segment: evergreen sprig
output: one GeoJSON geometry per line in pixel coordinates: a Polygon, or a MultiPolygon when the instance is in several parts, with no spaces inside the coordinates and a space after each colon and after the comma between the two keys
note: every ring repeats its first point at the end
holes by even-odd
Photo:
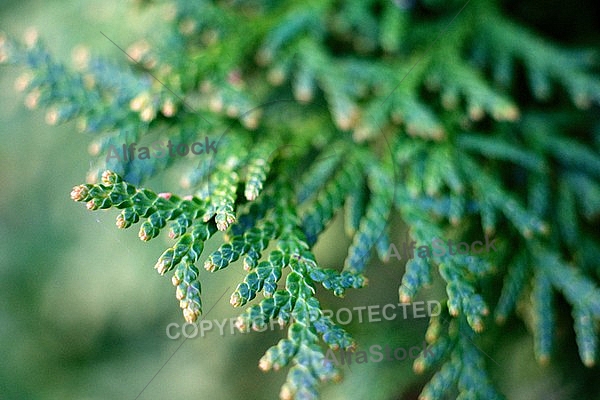
{"type": "Polygon", "coordinates": [[[126,67],[92,57],[84,47],[77,50],[73,69],[53,60],[33,30],[28,32],[23,43],[0,34],[0,62],[21,65],[28,69],[17,81],[27,106],[48,108],[47,121],[53,124],[78,119],[80,129],[96,135],[89,152],[97,159],[84,184],[75,187],[70,196],[93,210],[118,208],[117,227],[126,229],[138,223],[140,240],[150,241],[169,225],[169,237],[176,242],[159,257],[155,268],[162,275],[170,272],[185,320],[195,322],[202,312],[199,262],[207,240],[221,230],[226,241],[204,260],[204,269],[215,273],[242,259],[245,275],[229,298],[233,307],[246,307],[238,319],[237,328],[259,330],[273,322],[288,326],[287,337],[269,349],[258,364],[263,371],[291,366],[280,396],[284,399],[317,399],[319,382],[339,378],[339,371],[327,361],[321,343],[332,349],[354,350],[353,337],[324,314],[315,291],[318,284],[338,296],[367,284],[368,262],[374,249],[383,262],[391,258],[389,219],[398,213],[415,243],[430,243],[436,238],[470,241],[487,236],[498,238],[499,251],[477,256],[458,254],[409,259],[399,286],[400,301],[408,302],[437,279],[446,288],[447,300],[442,316],[432,318],[426,335],[433,357],[422,354],[414,363],[415,372],[440,367],[421,394],[422,399],[440,399],[456,390],[459,398],[501,398],[486,374],[487,358],[476,342],[490,328],[489,317],[492,311],[498,323],[506,321],[517,308],[533,335],[535,356],[541,363],[550,361],[557,325],[555,298],[561,294],[572,307],[573,328],[582,361],[587,367],[596,364],[600,306],[598,233],[593,230],[600,215],[600,158],[591,129],[600,125],[590,108],[600,104],[600,79],[593,72],[597,65],[588,53],[567,50],[511,21],[494,2],[394,2],[384,1],[211,3],[175,0],[159,41],[138,41],[126,49],[132,65],[126,67]],[[218,152],[195,162],[174,157],[139,159],[109,157],[113,148],[170,139],[175,146],[206,138],[217,141],[218,152]],[[343,268],[322,268],[311,250],[332,219],[344,208],[345,229],[351,241],[343,268]],[[140,187],[150,178],[185,163],[181,176],[182,196],[140,187]],[[529,101],[519,94],[523,76],[535,99],[529,101]],[[502,286],[498,293],[483,292],[490,280],[502,286]],[[436,46],[428,46],[440,32],[445,32],[436,46]]]}

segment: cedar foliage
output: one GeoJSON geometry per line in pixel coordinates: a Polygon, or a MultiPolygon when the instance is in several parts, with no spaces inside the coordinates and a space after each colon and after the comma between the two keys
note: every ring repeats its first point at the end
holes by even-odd
{"type": "Polygon", "coordinates": [[[166,20],[155,42],[139,41],[125,49],[131,65],[95,58],[84,47],[77,50],[71,68],[54,59],[33,30],[20,42],[3,33],[0,37],[0,62],[27,67],[17,83],[28,107],[45,107],[49,124],[76,120],[78,129],[95,135],[89,151],[96,160],[84,184],[75,187],[70,196],[91,210],[118,208],[117,228],[139,227],[139,239],[149,241],[166,229],[174,244],[159,257],[154,269],[171,277],[185,321],[194,322],[202,315],[201,268],[214,273],[241,259],[246,275],[229,298],[233,307],[246,307],[237,320],[239,330],[260,329],[274,320],[287,328],[287,336],[269,349],[258,364],[262,370],[289,368],[281,399],[314,399],[321,382],[339,378],[337,367],[325,361],[326,348],[352,350],[357,345],[351,335],[323,314],[315,289],[320,285],[338,296],[367,285],[368,262],[373,252],[384,262],[389,255],[391,216],[400,215],[415,243],[430,243],[433,237],[470,241],[488,235],[499,238],[500,251],[474,256],[449,254],[409,260],[399,288],[400,301],[407,302],[436,278],[445,284],[447,299],[442,315],[431,318],[426,336],[435,358],[419,357],[414,363],[415,372],[436,371],[421,393],[421,399],[440,399],[455,390],[461,399],[501,399],[485,370],[487,360],[474,341],[495,320],[501,324],[518,309],[533,335],[535,356],[543,364],[551,358],[557,327],[555,300],[560,296],[570,304],[581,363],[591,367],[597,361],[600,309],[598,225],[600,213],[600,124],[597,117],[600,92],[597,61],[591,51],[565,48],[511,20],[493,1],[327,1],[167,2],[166,20]],[[335,214],[345,212],[345,229],[352,241],[341,270],[320,267],[311,249],[335,214]],[[216,140],[217,153],[200,157],[114,157],[124,145],[170,141],[177,145],[216,140]],[[149,178],[175,171],[181,176],[178,194],[141,187],[149,178]],[[225,242],[202,262],[204,243],[218,231],[225,231],[225,242]],[[498,293],[482,290],[490,281],[502,286],[498,293]]]}

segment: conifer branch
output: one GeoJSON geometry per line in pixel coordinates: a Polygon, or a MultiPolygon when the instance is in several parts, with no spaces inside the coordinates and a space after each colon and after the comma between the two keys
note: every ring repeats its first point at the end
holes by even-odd
{"type": "Polygon", "coordinates": [[[550,362],[558,323],[556,301],[561,295],[572,308],[573,328],[582,363],[590,368],[596,363],[600,312],[597,221],[600,214],[600,158],[592,130],[597,121],[589,108],[600,104],[600,80],[594,73],[597,64],[586,54],[565,49],[513,22],[492,2],[475,2],[471,5],[399,2],[257,2],[255,9],[238,2],[220,3],[175,1],[172,15],[156,44],[144,39],[122,48],[129,66],[94,58],[86,48],[76,50],[73,69],[54,60],[32,30],[23,43],[0,33],[0,63],[24,66],[28,70],[16,81],[28,107],[45,107],[49,124],[77,121],[81,131],[96,134],[89,149],[94,161],[85,183],[74,187],[70,197],[91,210],[119,209],[116,224],[121,230],[139,224],[139,239],[149,242],[167,228],[173,243],[159,257],[154,268],[162,275],[170,273],[185,320],[194,323],[202,313],[200,262],[209,273],[242,265],[244,277],[230,295],[231,306],[244,308],[236,322],[240,330],[260,330],[274,322],[287,327],[287,336],[266,351],[258,365],[263,371],[290,366],[281,399],[315,399],[320,382],[339,379],[339,370],[327,361],[325,349],[354,350],[354,338],[324,314],[317,296],[318,284],[338,297],[366,285],[373,249],[383,262],[389,262],[395,233],[389,222],[397,213],[409,229],[409,240],[426,245],[437,239],[456,242],[498,238],[498,249],[484,254],[419,254],[408,261],[398,287],[400,302],[410,302],[422,289],[439,280],[447,296],[442,315],[430,319],[426,339],[430,346],[413,364],[417,373],[438,368],[420,396],[424,399],[440,399],[458,390],[459,398],[500,398],[484,368],[491,361],[477,340],[494,328],[488,321],[492,311],[498,324],[507,321],[516,310],[532,333],[535,357],[542,363],[550,362]],[[339,212],[344,212],[344,228],[351,242],[343,266],[320,266],[312,248],[339,212]],[[170,153],[168,157],[133,158],[135,145],[150,146],[154,139],[177,147],[206,139],[206,155],[193,161],[170,153]],[[181,165],[182,196],[141,187],[152,177],[160,177],[181,165]],[[202,261],[204,243],[220,230],[225,241],[202,261]],[[522,70],[534,99],[528,101],[517,88],[521,74],[522,70]],[[430,47],[432,33],[447,32],[447,37],[430,47]],[[490,281],[499,285],[498,293],[486,291],[490,281]],[[214,154],[208,154],[209,141],[216,142],[214,154]],[[560,90],[568,92],[568,102],[561,99],[560,90]]]}

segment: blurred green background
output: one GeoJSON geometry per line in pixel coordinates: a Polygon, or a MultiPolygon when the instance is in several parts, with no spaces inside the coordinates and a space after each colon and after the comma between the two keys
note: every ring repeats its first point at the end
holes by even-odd
{"type": "MultiPolygon", "coordinates": [[[[84,182],[90,159],[87,148],[90,138],[78,132],[73,122],[59,127],[45,125],[43,110],[27,111],[13,84],[22,71],[19,67],[0,66],[0,399],[134,399],[141,393],[138,399],[276,399],[287,370],[264,374],[257,368],[261,355],[283,335],[281,331],[220,336],[215,328],[204,338],[170,340],[165,333],[168,323],[184,323],[169,278],[161,278],[152,267],[169,241],[162,236],[147,244],[138,240],[135,229],[120,231],[115,226],[116,211],[91,212],[68,198],[72,186],[84,182]]],[[[58,59],[69,62],[72,47],[85,43],[95,55],[103,55],[125,66],[127,58],[102,35],[100,31],[124,47],[151,34],[161,22],[162,6],[146,9],[129,2],[89,0],[75,1],[0,1],[0,30],[20,37],[28,26],[36,26],[42,39],[58,59]]],[[[519,323],[483,347],[498,364],[488,363],[498,386],[511,399],[568,399],[573,391],[556,365],[543,368],[533,362],[532,341],[519,323]]],[[[323,399],[414,399],[429,376],[415,377],[409,361],[362,364],[344,368],[344,382],[323,387],[323,399]]],[[[395,303],[403,269],[397,262],[384,266],[374,262],[369,273],[370,284],[365,290],[350,292],[341,301],[321,291],[323,308],[333,308],[395,303]]],[[[352,324],[347,326],[364,349],[373,344],[410,347],[421,343],[426,326],[426,320],[399,319],[373,324],[352,324]]],[[[204,305],[208,320],[230,318],[239,314],[229,304],[229,296],[242,277],[239,267],[212,274],[201,271],[204,305]]],[[[336,220],[315,250],[321,264],[338,268],[343,262],[346,247],[341,245],[342,226],[336,220]]],[[[435,287],[421,292],[421,299],[444,299],[442,289],[435,287]]],[[[580,371],[576,354],[567,360],[575,372],[580,371]]],[[[219,246],[217,237],[208,245],[207,252],[219,246]]]]}

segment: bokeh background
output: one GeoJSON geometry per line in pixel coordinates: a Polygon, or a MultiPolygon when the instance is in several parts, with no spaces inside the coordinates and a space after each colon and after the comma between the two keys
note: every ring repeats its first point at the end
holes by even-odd
{"type": "MultiPolygon", "coordinates": [[[[263,399],[276,399],[287,370],[264,374],[257,368],[261,355],[284,334],[280,331],[220,336],[215,328],[204,338],[170,340],[165,333],[168,323],[184,323],[169,278],[159,276],[152,267],[168,242],[162,235],[148,244],[138,240],[135,229],[122,231],[115,228],[116,211],[91,212],[68,198],[72,186],[83,182],[91,159],[86,149],[91,139],[77,130],[73,122],[58,127],[45,124],[43,110],[27,110],[14,88],[15,79],[23,72],[19,67],[0,66],[0,399],[263,399]]],[[[0,1],[0,30],[19,37],[29,26],[35,26],[44,42],[57,58],[69,63],[73,46],[84,44],[93,52],[125,65],[128,59],[99,32],[125,46],[151,35],[161,20],[162,6],[145,8],[132,1],[96,0],[66,1],[0,1]]],[[[497,385],[510,399],[568,399],[581,391],[579,380],[570,379],[576,375],[597,376],[598,370],[585,370],[578,360],[572,337],[551,366],[539,367],[533,360],[532,341],[522,324],[516,322],[481,345],[495,362],[487,361],[497,385]]],[[[323,387],[323,399],[415,399],[428,376],[414,376],[409,361],[360,364],[344,369],[344,382],[323,387]]],[[[567,44],[597,44],[599,13],[593,2],[526,1],[506,3],[507,10],[553,38],[567,44]]],[[[404,268],[399,262],[383,265],[373,261],[369,274],[370,285],[365,289],[348,293],[344,299],[336,299],[321,290],[323,308],[353,307],[397,302],[397,290],[404,268]]],[[[408,347],[421,344],[427,320],[401,319],[364,325],[353,322],[347,326],[364,349],[374,344],[408,347]]],[[[229,305],[229,296],[242,277],[238,266],[213,274],[201,272],[205,309],[209,320],[235,317],[239,313],[229,305]]],[[[346,248],[341,223],[337,219],[317,245],[316,254],[322,264],[336,268],[343,263],[346,248]]],[[[444,300],[443,289],[435,286],[422,292],[420,300],[444,300]]],[[[208,251],[219,246],[218,236],[209,243],[208,251]]],[[[403,227],[398,223],[397,240],[403,237],[403,227]]]]}

